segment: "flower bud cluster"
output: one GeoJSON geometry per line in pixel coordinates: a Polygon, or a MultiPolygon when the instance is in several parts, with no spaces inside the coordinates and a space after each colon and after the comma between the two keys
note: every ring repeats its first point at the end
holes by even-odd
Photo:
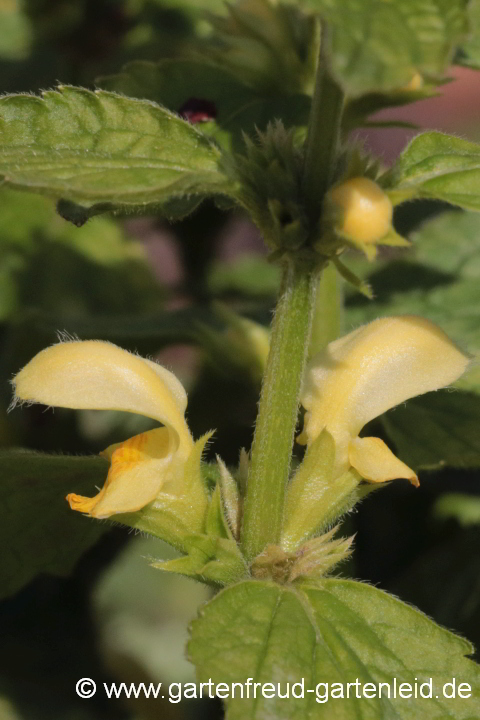
{"type": "Polygon", "coordinates": [[[266,133],[258,133],[257,141],[245,136],[246,154],[236,156],[235,171],[243,189],[243,203],[264,235],[265,241],[276,259],[286,255],[313,265],[323,265],[339,256],[347,246],[352,246],[364,252],[369,259],[375,257],[377,244],[405,246],[409,243],[397,234],[392,225],[393,207],[389,197],[373,178],[377,175],[376,169],[369,166],[369,158],[360,158],[354,149],[350,153],[341,179],[336,181],[324,197],[318,197],[318,214],[312,218],[305,208],[304,177],[304,155],[295,131],[286,129],[280,121],[268,126],[266,133]]]}
{"type": "Polygon", "coordinates": [[[288,132],[280,121],[268,126],[265,133],[258,133],[257,142],[245,136],[246,154],[236,158],[236,170],[242,181],[244,203],[256,223],[264,233],[265,240],[271,251],[299,251],[306,245],[309,235],[308,220],[302,203],[302,190],[303,154],[296,144],[293,130],[288,132]]]}

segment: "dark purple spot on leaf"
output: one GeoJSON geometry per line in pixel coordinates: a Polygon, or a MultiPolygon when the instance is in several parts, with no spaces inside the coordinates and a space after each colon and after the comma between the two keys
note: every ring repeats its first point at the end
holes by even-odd
{"type": "Polygon", "coordinates": [[[189,98],[181,107],[178,112],[184,119],[193,124],[214,120],[217,116],[217,110],[215,104],[211,101],[203,99],[193,98],[189,98]]]}

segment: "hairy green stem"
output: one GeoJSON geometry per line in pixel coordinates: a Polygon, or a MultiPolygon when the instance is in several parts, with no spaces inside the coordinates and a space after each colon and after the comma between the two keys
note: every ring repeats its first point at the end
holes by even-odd
{"type": "Polygon", "coordinates": [[[340,132],[340,123],[343,106],[344,96],[341,89],[331,76],[328,64],[327,49],[327,40],[328,28],[322,23],[321,42],[317,71],[305,149],[304,190],[307,209],[311,218],[315,221],[318,219],[323,198],[331,183],[337,158],[340,132]]]}
{"type": "MultiPolygon", "coordinates": [[[[280,541],[284,517],[285,494],[289,475],[292,449],[298,413],[299,397],[310,341],[312,318],[319,273],[319,268],[290,258],[285,267],[281,291],[273,323],[271,345],[261,395],[253,445],[243,512],[242,545],[245,556],[250,560],[262,552],[268,544],[276,544],[280,541]]],[[[331,183],[337,158],[343,95],[340,89],[330,76],[326,56],[326,29],[322,28],[320,55],[305,150],[303,189],[306,207],[311,219],[312,245],[315,239],[324,196],[331,183]]]]}
{"type": "Polygon", "coordinates": [[[318,272],[295,266],[291,261],[285,268],[282,286],[273,324],[271,346],[262,389],[248,478],[247,491],[244,508],[242,542],[244,552],[248,559],[255,558],[268,544],[279,543],[283,522],[285,493],[290,469],[291,455],[298,412],[299,396],[309,340],[318,272]]]}

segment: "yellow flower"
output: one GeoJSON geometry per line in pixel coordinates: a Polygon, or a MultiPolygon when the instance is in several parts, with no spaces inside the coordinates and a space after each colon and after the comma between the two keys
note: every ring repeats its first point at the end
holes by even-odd
{"type": "Polygon", "coordinates": [[[334,187],[329,194],[329,200],[341,215],[340,221],[336,228],[340,233],[360,244],[367,244],[376,243],[386,236],[391,227],[393,212],[392,204],[385,192],[371,179],[364,177],[354,177],[334,187]]]}
{"type": "Polygon", "coordinates": [[[414,472],[394,455],[381,439],[372,437],[360,438],[359,433],[368,422],[390,409],[412,397],[450,385],[462,375],[469,363],[469,358],[453,344],[444,332],[430,321],[416,316],[402,316],[378,319],[329,344],[327,348],[310,361],[302,394],[301,401],[306,410],[304,429],[298,441],[311,444],[325,428],[332,435],[335,442],[335,473],[337,477],[353,466],[365,480],[376,483],[404,477],[417,486],[418,480],[414,472]]]}
{"type": "MultiPolygon", "coordinates": [[[[105,518],[118,513],[130,513],[138,511],[156,499],[161,494],[171,497],[181,493],[185,466],[194,446],[184,415],[187,403],[185,389],[173,374],[154,362],[132,354],[108,342],[96,341],[71,341],[58,344],[44,350],[35,356],[14,378],[15,401],[30,402],[75,409],[105,409],[132,412],[157,420],[164,426],[135,436],[124,442],[110,447],[102,454],[110,460],[111,464],[105,485],[95,497],[91,498],[71,494],[67,496],[71,508],[97,518],[105,518]]],[[[203,488],[197,488],[196,498],[199,505],[206,505],[206,497],[203,488]]],[[[205,509],[198,507],[200,514],[205,509]]]]}

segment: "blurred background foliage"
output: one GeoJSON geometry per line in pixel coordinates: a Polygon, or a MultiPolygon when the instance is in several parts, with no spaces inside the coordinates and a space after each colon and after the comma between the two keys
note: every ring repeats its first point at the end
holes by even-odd
{"type": "MultiPolygon", "coordinates": [[[[188,421],[195,436],[218,427],[211,450],[233,465],[240,448],[250,446],[264,355],[235,312],[267,327],[280,280],[277,268],[267,262],[259,235],[245,218],[205,202],[193,215],[172,225],[157,217],[95,217],[79,229],[60,218],[51,200],[0,188],[0,445],[3,449],[1,511],[17,501],[30,509],[24,520],[2,521],[0,540],[4,548],[15,534],[24,553],[50,553],[49,573],[25,575],[23,588],[9,581],[18,559],[1,552],[0,611],[0,720],[117,720],[213,718],[221,715],[220,703],[107,700],[102,690],[89,702],[78,699],[74,687],[79,677],[92,677],[98,682],[180,682],[193,680],[193,669],[183,654],[188,622],[210,592],[189,580],[165,575],[149,567],[148,558],[169,558],[172,552],[158,540],[130,535],[125,531],[66,513],[56,535],[49,536],[52,502],[63,503],[55,483],[66,475],[60,460],[45,465],[43,486],[16,485],[14,447],[75,454],[95,453],[148,427],[147,419],[117,413],[49,411],[37,406],[5,414],[10,401],[9,378],[35,353],[55,340],[58,331],[82,338],[101,338],[159,359],[177,373],[189,391],[188,421]]],[[[424,469],[419,491],[400,481],[370,496],[345,522],[347,531],[356,533],[355,555],[342,572],[390,590],[480,646],[480,486],[477,468],[480,464],[480,376],[476,368],[458,392],[422,398],[389,414],[375,432],[391,439],[407,462],[424,469]],[[437,419],[425,432],[425,417],[437,419]]],[[[189,56],[213,30],[207,12],[225,13],[222,0],[0,0],[0,91],[33,92],[54,86],[57,81],[94,87],[96,77],[101,86],[152,99],[145,84],[138,90],[135,83],[138,61],[157,61],[189,56]]],[[[480,228],[478,215],[448,211],[439,204],[418,202],[399,209],[396,226],[413,240],[414,252],[386,252],[374,266],[353,255],[348,264],[371,282],[376,297],[372,303],[347,287],[344,329],[382,314],[414,312],[431,317],[470,351],[480,351],[480,228]]],[[[457,70],[441,96],[395,112],[395,118],[478,137],[480,130],[472,88],[480,88],[472,72],[457,70]],[[452,97],[457,109],[452,120],[452,97]]],[[[309,56],[304,58],[302,92],[278,101],[278,78],[261,72],[271,60],[252,65],[249,87],[233,88],[250,99],[267,94],[274,105],[257,107],[255,122],[276,111],[286,115],[293,96],[295,117],[307,108],[309,56]]],[[[408,129],[363,130],[362,141],[388,161],[408,137],[408,129]]],[[[178,111],[186,75],[167,74],[163,94],[178,111]]],[[[246,62],[227,32],[230,70],[246,62]]],[[[214,28],[222,35],[226,21],[217,20],[214,28]]],[[[389,120],[391,109],[378,116],[389,120]]],[[[223,101],[228,112],[228,92],[223,101]]]]}

